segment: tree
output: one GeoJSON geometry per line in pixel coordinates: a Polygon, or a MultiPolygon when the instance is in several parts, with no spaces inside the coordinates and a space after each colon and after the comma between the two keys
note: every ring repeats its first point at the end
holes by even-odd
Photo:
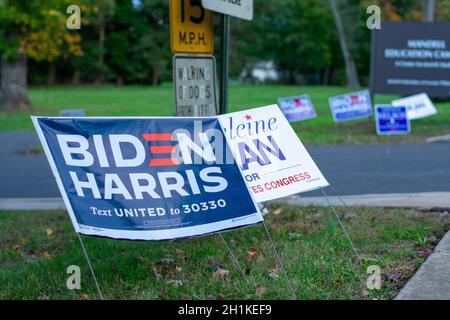
{"type": "Polygon", "coordinates": [[[1,88],[2,94],[1,101],[3,106],[6,110],[19,109],[28,109],[31,105],[27,95],[27,61],[29,57],[39,61],[53,62],[57,57],[82,54],[80,44],[81,38],[77,33],[71,32],[66,28],[66,9],[71,0],[48,0],[43,2],[36,0],[18,1],[4,0],[0,6],[0,43],[1,67],[1,88]]]}
{"type": "Polygon", "coordinates": [[[344,59],[348,86],[352,88],[358,87],[360,86],[357,72],[355,62],[348,48],[347,41],[345,35],[344,29],[336,0],[330,0],[330,3],[334,18],[339,38],[341,49],[344,59]]]}

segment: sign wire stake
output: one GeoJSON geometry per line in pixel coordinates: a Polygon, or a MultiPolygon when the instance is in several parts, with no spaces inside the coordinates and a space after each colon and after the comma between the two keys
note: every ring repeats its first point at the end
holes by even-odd
{"type": "Polygon", "coordinates": [[[283,265],[281,258],[271,237],[268,229],[267,226],[264,221],[262,223],[264,227],[266,233],[270,242],[276,257],[279,265],[280,265],[282,272],[284,273],[285,279],[291,292],[294,299],[295,301],[297,298],[297,297],[289,279],[286,271],[283,265]]]}
{"type": "Polygon", "coordinates": [[[328,197],[322,187],[320,187],[320,189],[328,204],[332,210],[338,221],[340,225],[343,232],[347,238],[357,259],[361,261],[362,259],[358,253],[358,252],[353,243],[346,229],[341,220],[334,207],[331,203],[328,197]]]}
{"type": "Polygon", "coordinates": [[[101,291],[93,268],[87,252],[83,242],[82,238],[78,232],[76,232],[77,235],[79,239],[83,252],[85,256],[90,270],[92,275],[98,292],[100,299],[100,300],[104,300],[103,296],[101,291]]]}
{"type": "Polygon", "coordinates": [[[248,278],[238,261],[236,256],[234,254],[225,238],[224,238],[222,233],[219,233],[220,238],[221,238],[229,252],[230,255],[234,263],[242,274],[246,281],[246,282],[250,284],[250,282],[248,278]]]}
{"type": "MultiPolygon", "coordinates": [[[[329,185],[330,188],[338,198],[345,208],[348,214],[352,212],[347,204],[342,198],[338,192],[331,186],[333,185],[329,185]]],[[[359,215],[358,214],[354,215],[357,217],[359,222],[363,227],[367,229],[367,224],[363,222],[363,221],[359,215]]],[[[366,260],[377,261],[377,259],[361,256],[362,259],[366,260]]]]}
{"type": "MultiPolygon", "coordinates": [[[[351,214],[353,210],[350,210],[349,206],[347,204],[343,199],[339,193],[333,188],[331,184],[327,187],[331,187],[330,188],[337,197],[340,202],[342,203],[348,214],[351,214]]],[[[358,214],[355,214],[355,215],[360,223],[361,224],[366,228],[367,226],[362,220],[358,214]]]]}

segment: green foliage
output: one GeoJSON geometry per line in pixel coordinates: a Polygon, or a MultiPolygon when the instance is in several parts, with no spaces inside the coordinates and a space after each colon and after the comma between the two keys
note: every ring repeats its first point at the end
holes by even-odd
{"type": "Polygon", "coordinates": [[[70,56],[78,56],[82,55],[80,44],[81,39],[79,35],[69,31],[66,27],[66,8],[71,4],[71,0],[56,0],[40,1],[36,0],[20,1],[14,1],[6,0],[0,8],[0,52],[7,60],[16,60],[20,54],[24,54],[33,59],[40,61],[54,62],[58,57],[68,58],[70,56]]]}
{"type": "MultiPolygon", "coordinates": [[[[58,81],[68,81],[76,75],[83,82],[93,82],[100,73],[107,82],[153,84],[171,79],[172,55],[169,46],[169,15],[168,0],[81,0],[76,2],[81,6],[82,30],[70,31],[65,26],[67,6],[73,2],[69,0],[23,1],[3,0],[0,9],[0,53],[9,59],[15,59],[22,51],[30,57],[30,82],[40,84],[46,79],[41,75],[50,70],[50,63],[57,67],[58,81]],[[101,29],[104,34],[104,41],[100,41],[101,29]]],[[[245,68],[250,68],[256,63],[262,61],[273,61],[281,72],[284,81],[288,83],[305,84],[345,84],[344,64],[328,0],[266,0],[255,3],[253,22],[231,18],[231,29],[230,74],[236,80],[245,68]]],[[[382,19],[391,21],[410,20],[421,21],[425,19],[426,1],[410,0],[337,0],[350,50],[354,58],[363,85],[367,85],[370,62],[370,32],[366,27],[367,14],[366,7],[377,3],[382,9],[382,19]]],[[[448,21],[450,17],[450,0],[438,0],[435,17],[439,21],[448,21]]],[[[216,57],[220,57],[220,33],[219,14],[214,15],[216,57]]]]}

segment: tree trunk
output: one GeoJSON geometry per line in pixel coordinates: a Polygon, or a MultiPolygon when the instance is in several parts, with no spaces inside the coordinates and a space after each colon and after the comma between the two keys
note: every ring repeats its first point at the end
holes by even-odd
{"type": "Polygon", "coordinates": [[[434,0],[428,0],[427,3],[427,21],[430,22],[434,22],[435,18],[436,1],[434,0]]]}
{"type": "Polygon", "coordinates": [[[54,62],[50,62],[47,76],[47,84],[48,86],[52,86],[55,84],[56,80],[56,66],[54,62]]]}
{"type": "Polygon", "coordinates": [[[71,84],[74,85],[79,85],[80,83],[80,71],[77,69],[75,69],[71,79],[71,84]]]}
{"type": "Polygon", "coordinates": [[[25,110],[30,109],[31,105],[27,95],[27,59],[26,55],[21,55],[17,61],[10,61],[2,57],[1,70],[1,103],[6,111],[17,109],[25,110]]]}
{"type": "Polygon", "coordinates": [[[153,86],[155,86],[159,84],[159,68],[155,67],[153,69],[151,82],[153,86]]]}
{"type": "Polygon", "coordinates": [[[337,0],[330,0],[330,2],[335,22],[338,33],[340,44],[342,52],[345,62],[345,66],[348,86],[352,88],[358,87],[360,86],[357,73],[356,66],[347,45],[345,34],[341,18],[336,1],[337,0]]]}
{"type": "Polygon", "coordinates": [[[104,52],[105,32],[105,25],[104,21],[102,21],[99,26],[99,34],[98,43],[99,47],[98,64],[99,69],[95,80],[95,84],[97,85],[101,85],[103,81],[103,76],[104,56],[104,52]]]}

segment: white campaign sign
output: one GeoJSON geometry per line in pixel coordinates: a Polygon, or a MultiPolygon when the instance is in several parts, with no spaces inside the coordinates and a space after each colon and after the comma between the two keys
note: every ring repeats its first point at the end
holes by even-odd
{"type": "Polygon", "coordinates": [[[202,0],[202,6],[207,9],[224,14],[228,15],[247,20],[253,20],[253,0],[202,0]]]}
{"type": "Polygon", "coordinates": [[[417,119],[433,115],[437,113],[437,111],[435,107],[426,93],[423,93],[392,101],[392,105],[398,107],[402,106],[406,107],[408,120],[412,120],[417,119]]]}
{"type": "Polygon", "coordinates": [[[231,113],[219,116],[220,123],[224,130],[227,141],[236,160],[241,169],[245,179],[257,202],[262,202],[316,189],[320,187],[325,187],[329,185],[287,120],[277,105],[271,105],[239,112],[231,113]]]}

